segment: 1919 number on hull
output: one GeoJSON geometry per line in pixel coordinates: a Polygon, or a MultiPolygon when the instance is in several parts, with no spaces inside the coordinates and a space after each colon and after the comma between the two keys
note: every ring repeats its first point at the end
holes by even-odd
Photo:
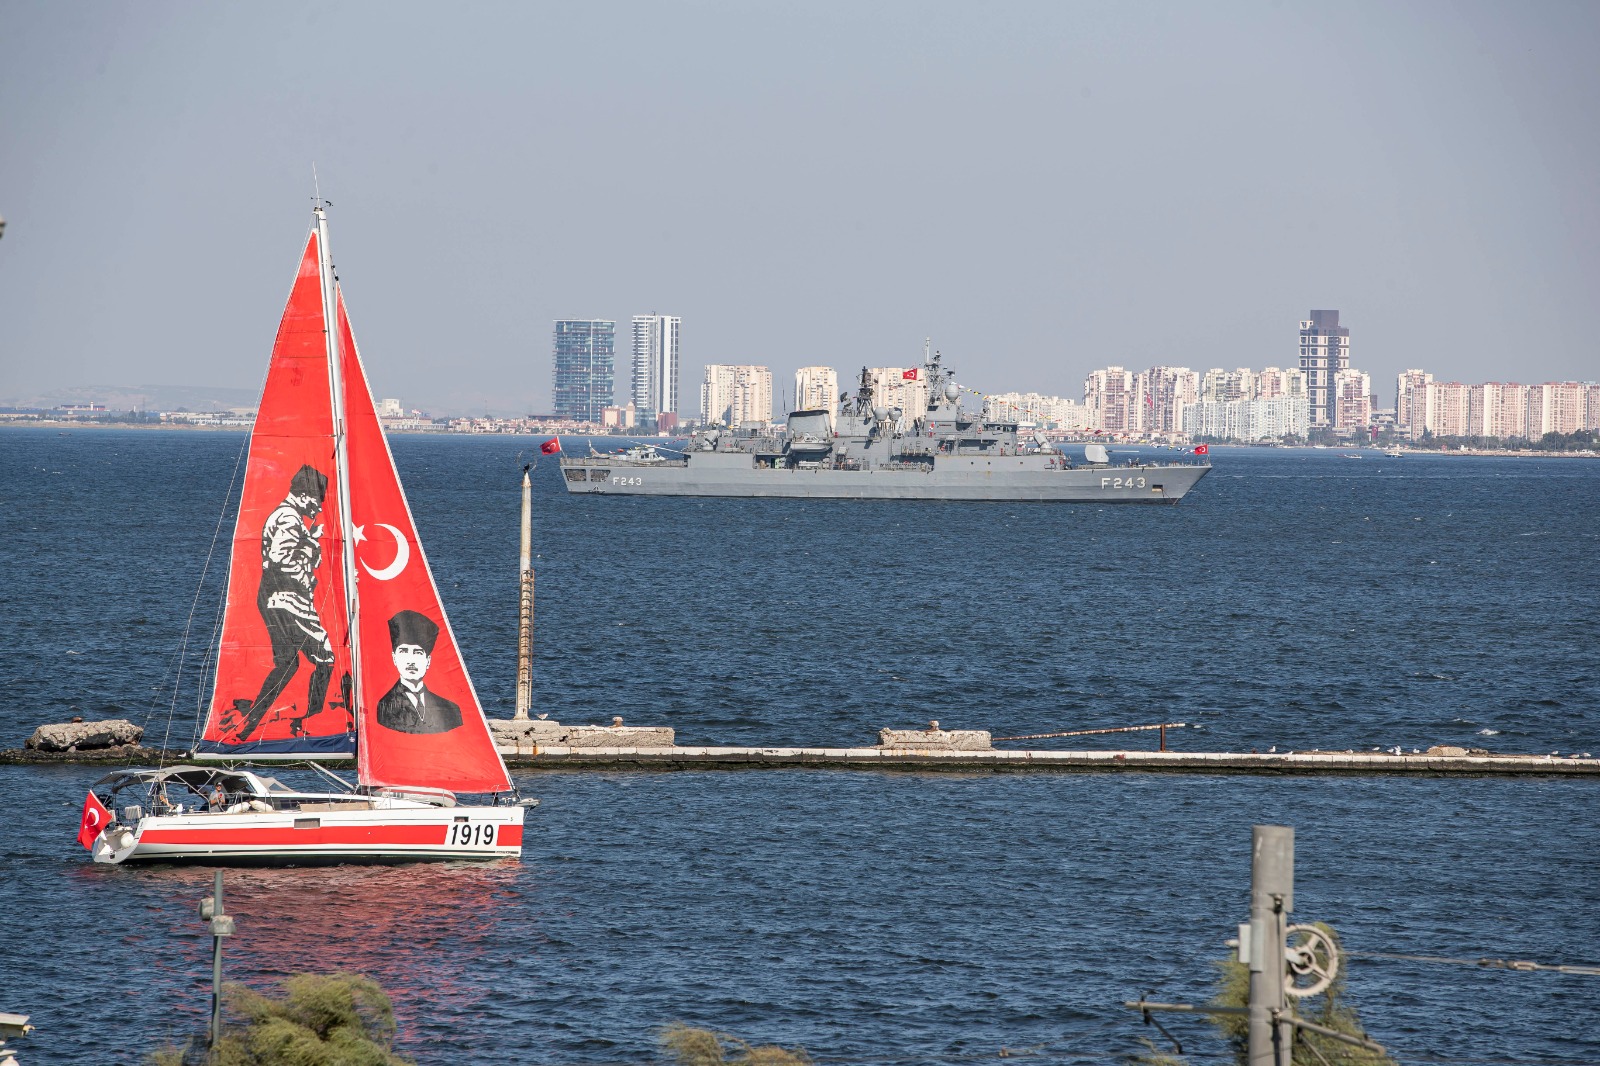
{"type": "Polygon", "coordinates": [[[496,823],[453,823],[449,828],[446,844],[453,846],[491,846],[495,845],[496,823]]]}
{"type": "Polygon", "coordinates": [[[1147,487],[1147,478],[1143,476],[1117,476],[1113,477],[1100,477],[1100,488],[1127,489],[1141,489],[1147,487]]]}

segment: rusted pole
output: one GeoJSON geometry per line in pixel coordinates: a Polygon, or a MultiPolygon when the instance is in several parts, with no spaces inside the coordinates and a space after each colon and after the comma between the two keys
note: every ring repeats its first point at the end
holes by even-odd
{"type": "Polygon", "coordinates": [[[526,720],[529,716],[531,705],[532,666],[531,662],[534,602],[534,573],[531,562],[531,482],[529,468],[525,466],[522,484],[519,635],[515,720],[526,720]]]}

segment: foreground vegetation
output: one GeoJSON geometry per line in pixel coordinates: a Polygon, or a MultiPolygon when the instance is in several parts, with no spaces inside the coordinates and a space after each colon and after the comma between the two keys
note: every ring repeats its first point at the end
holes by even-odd
{"type": "Polygon", "coordinates": [[[281,998],[261,994],[241,984],[224,985],[225,1021],[222,1038],[213,1054],[208,1054],[203,1038],[191,1041],[187,1047],[164,1049],[146,1058],[147,1066],[409,1066],[416,1062],[391,1050],[397,1027],[390,998],[375,981],[361,975],[338,973],[326,975],[301,974],[285,979],[281,998]]]}

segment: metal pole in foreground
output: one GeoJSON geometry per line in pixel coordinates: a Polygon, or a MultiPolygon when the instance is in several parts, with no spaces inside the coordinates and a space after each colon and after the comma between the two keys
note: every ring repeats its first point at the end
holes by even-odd
{"type": "Polygon", "coordinates": [[[531,484],[529,468],[525,466],[522,485],[519,634],[516,706],[513,720],[528,720],[531,705],[531,651],[534,599],[534,574],[531,562],[531,484]]]}
{"type": "MultiPolygon", "coordinates": [[[[220,1037],[223,936],[217,933],[214,926],[213,931],[213,995],[211,1017],[209,1047],[215,1049],[220,1037]]],[[[213,919],[224,914],[223,901],[223,875],[220,869],[215,872],[213,919]]]]}
{"type": "Polygon", "coordinates": [[[208,1044],[214,1060],[216,1046],[220,1040],[222,965],[223,938],[235,934],[234,919],[223,912],[223,874],[219,869],[215,874],[214,896],[202,899],[199,908],[199,917],[208,924],[213,940],[213,992],[211,1016],[208,1037],[208,1044]]]}
{"type": "Polygon", "coordinates": [[[1294,831],[1292,827],[1261,825],[1252,827],[1252,844],[1248,1029],[1247,1066],[1291,1066],[1292,1024],[1274,1021],[1285,1014],[1285,933],[1287,917],[1293,908],[1294,831]]]}

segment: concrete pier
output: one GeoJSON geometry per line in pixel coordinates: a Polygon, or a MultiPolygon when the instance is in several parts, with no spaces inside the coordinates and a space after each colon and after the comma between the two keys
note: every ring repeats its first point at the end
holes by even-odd
{"type": "Polygon", "coordinates": [[[501,748],[509,766],[522,769],[587,769],[628,770],[832,768],[879,770],[977,772],[1151,772],[1202,774],[1296,775],[1442,775],[1461,776],[1526,775],[1600,776],[1600,759],[1510,755],[1401,755],[1345,752],[1235,753],[1134,751],[974,750],[896,747],[582,747],[551,745],[517,751],[501,748]]]}
{"type": "MultiPolygon", "coordinates": [[[[497,747],[511,768],[546,770],[837,769],[970,772],[1139,772],[1270,775],[1435,775],[1468,776],[1519,775],[1600,777],[1600,758],[1501,754],[1442,745],[1414,754],[1343,751],[1311,751],[1248,753],[1153,750],[1071,750],[995,749],[988,731],[943,729],[936,720],[919,729],[882,729],[876,746],[842,747],[800,747],[678,746],[671,727],[626,725],[616,716],[609,725],[568,725],[544,719],[492,719],[488,722],[497,747]]],[[[59,745],[30,745],[30,749],[0,751],[0,764],[78,763],[135,765],[182,761],[187,753],[123,745],[94,750],[48,750],[59,745]]],[[[1141,726],[1075,732],[1123,733],[1164,727],[1141,726]]],[[[74,723],[74,730],[106,723],[74,723]]]]}

